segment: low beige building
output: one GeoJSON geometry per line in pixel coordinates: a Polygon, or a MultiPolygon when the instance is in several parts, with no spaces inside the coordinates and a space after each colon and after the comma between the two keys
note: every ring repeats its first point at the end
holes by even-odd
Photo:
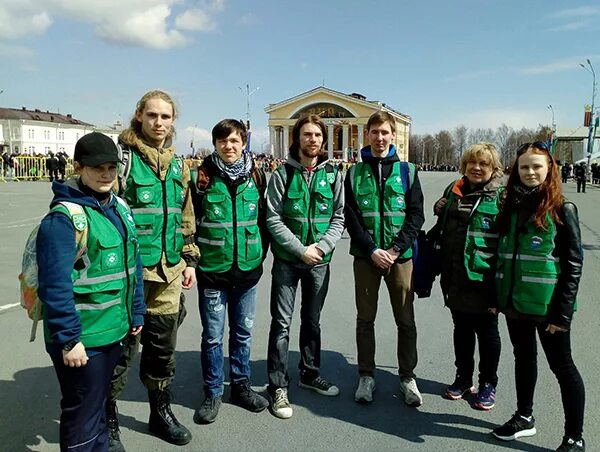
{"type": "Polygon", "coordinates": [[[366,124],[369,118],[373,113],[382,110],[391,114],[396,119],[396,139],[394,143],[397,149],[401,160],[408,161],[409,140],[411,120],[410,116],[399,112],[391,108],[382,102],[367,100],[365,96],[356,93],[344,94],[325,87],[319,87],[266,107],[265,111],[269,116],[268,124],[269,128],[271,153],[277,158],[287,158],[289,148],[291,141],[291,134],[294,123],[301,117],[313,114],[319,115],[327,126],[329,139],[327,145],[327,151],[329,158],[347,159],[358,156],[358,151],[368,143],[366,132],[366,124]]]}

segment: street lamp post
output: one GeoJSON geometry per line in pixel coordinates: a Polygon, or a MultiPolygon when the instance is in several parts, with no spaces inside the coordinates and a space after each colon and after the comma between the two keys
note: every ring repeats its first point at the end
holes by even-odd
{"type": "MultiPolygon", "coordinates": [[[[246,125],[248,130],[250,130],[250,96],[260,89],[260,87],[257,87],[250,91],[249,84],[246,84],[246,90],[245,88],[246,94],[246,125]]],[[[242,92],[244,91],[242,87],[238,87],[242,92]]]]}
{"type": "Polygon", "coordinates": [[[592,64],[589,58],[586,61],[588,66],[587,67],[582,63],[580,63],[580,66],[592,74],[593,80],[592,98],[591,115],[589,127],[588,144],[588,150],[587,148],[588,155],[588,159],[587,166],[589,169],[591,157],[593,151],[594,133],[593,135],[594,125],[594,118],[595,110],[594,112],[595,103],[596,83],[595,72],[592,64]]]}
{"type": "Polygon", "coordinates": [[[555,116],[554,110],[552,105],[551,104],[547,107],[551,112],[552,117],[552,121],[551,125],[553,134],[556,131],[555,116]]]}

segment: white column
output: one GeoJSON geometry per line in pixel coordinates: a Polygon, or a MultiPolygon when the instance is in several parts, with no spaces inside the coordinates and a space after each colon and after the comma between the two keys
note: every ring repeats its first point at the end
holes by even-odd
{"type": "Polygon", "coordinates": [[[357,125],[358,130],[357,132],[358,144],[357,161],[361,161],[361,155],[360,150],[364,145],[363,141],[364,131],[364,125],[360,124],[357,125]]]}
{"type": "Polygon", "coordinates": [[[333,124],[329,124],[327,125],[328,131],[328,138],[327,149],[328,157],[329,159],[333,159],[333,151],[334,131],[334,126],[333,124]]]}
{"type": "Polygon", "coordinates": [[[276,140],[276,134],[275,127],[271,126],[269,126],[269,146],[270,154],[273,155],[273,151],[276,140]]]}
{"type": "Polygon", "coordinates": [[[289,126],[283,126],[283,150],[282,154],[284,159],[288,159],[289,147],[289,126]]]}
{"type": "Polygon", "coordinates": [[[349,132],[349,125],[347,124],[343,124],[342,143],[342,159],[343,161],[347,161],[347,157],[349,138],[348,134],[349,132]]]}

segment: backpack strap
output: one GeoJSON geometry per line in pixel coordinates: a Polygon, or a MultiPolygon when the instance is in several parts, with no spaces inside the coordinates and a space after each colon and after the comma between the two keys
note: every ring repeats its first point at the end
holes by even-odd
{"type": "Polygon", "coordinates": [[[414,164],[409,162],[404,162],[400,161],[400,169],[403,188],[405,195],[411,189],[415,178],[416,168],[414,164]]]}
{"type": "Polygon", "coordinates": [[[131,171],[131,164],[132,166],[131,157],[131,148],[125,144],[117,143],[117,146],[122,163],[119,166],[118,176],[119,184],[119,196],[125,192],[127,184],[127,180],[131,171]]]}

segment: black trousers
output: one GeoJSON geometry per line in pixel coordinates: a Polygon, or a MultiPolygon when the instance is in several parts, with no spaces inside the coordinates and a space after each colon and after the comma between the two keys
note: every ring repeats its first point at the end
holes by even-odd
{"type": "Polygon", "coordinates": [[[453,334],[455,355],[456,379],[466,384],[473,383],[475,345],[477,340],[479,347],[479,372],[478,381],[479,385],[489,383],[496,387],[498,379],[497,372],[501,349],[501,342],[498,329],[498,316],[488,313],[474,313],[464,312],[452,309],[451,311],[454,325],[454,330],[453,334]]]}
{"type": "Polygon", "coordinates": [[[577,440],[581,439],[584,419],[585,393],[583,381],[572,359],[570,339],[570,331],[551,334],[545,331],[548,323],[540,323],[529,320],[507,318],[507,324],[515,360],[515,377],[518,412],[523,416],[530,416],[533,411],[533,400],[537,377],[537,349],[536,330],[551,370],[557,378],[560,388],[565,420],[565,435],[577,440]]]}
{"type": "Polygon", "coordinates": [[[578,193],[581,192],[585,193],[586,185],[586,179],[578,178],[577,179],[577,191],[578,193]]]}
{"type": "Polygon", "coordinates": [[[108,432],[105,416],[105,406],[109,384],[115,365],[121,353],[121,343],[117,343],[104,347],[91,357],[85,366],[72,368],[64,364],[61,351],[50,354],[59,382],[62,396],[59,434],[61,451],[77,452],[100,451],[108,451],[108,432]]]}

